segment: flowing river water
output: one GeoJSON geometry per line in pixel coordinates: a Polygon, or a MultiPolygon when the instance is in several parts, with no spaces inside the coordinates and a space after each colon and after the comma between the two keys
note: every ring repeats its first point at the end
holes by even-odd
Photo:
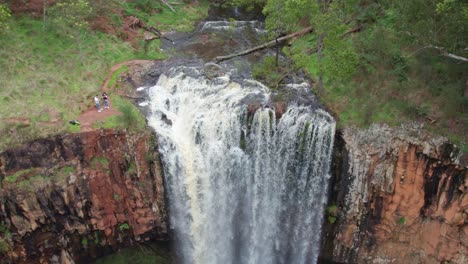
{"type": "Polygon", "coordinates": [[[315,263],[318,257],[320,233],[329,175],[329,169],[335,129],[335,122],[331,116],[322,110],[303,105],[291,104],[279,119],[274,110],[266,106],[271,98],[269,89],[256,81],[245,80],[239,83],[231,80],[229,74],[209,80],[196,68],[182,66],[173,68],[161,76],[155,86],[149,90],[151,114],[149,122],[158,135],[159,148],[163,161],[170,212],[170,226],[174,233],[179,261],[185,263],[315,263]],[[264,106],[249,112],[247,102],[253,100],[264,106]]]}
{"type": "Polygon", "coordinates": [[[175,247],[176,263],[215,264],[257,264],[282,263],[287,264],[316,263],[319,255],[321,228],[328,187],[329,171],[336,122],[330,115],[319,107],[304,80],[293,81],[282,88],[289,99],[283,102],[287,105],[283,110],[275,109],[277,92],[251,79],[251,62],[258,60],[256,55],[233,59],[215,67],[222,70],[212,75],[203,64],[215,56],[228,54],[260,43],[265,34],[262,23],[255,21],[208,21],[200,24],[194,33],[168,35],[176,42],[167,44],[166,48],[176,50],[175,59],[156,70],[158,77],[155,85],[139,89],[147,94],[148,99],[142,104],[150,125],[158,135],[158,144],[163,163],[171,233],[175,247]]]}

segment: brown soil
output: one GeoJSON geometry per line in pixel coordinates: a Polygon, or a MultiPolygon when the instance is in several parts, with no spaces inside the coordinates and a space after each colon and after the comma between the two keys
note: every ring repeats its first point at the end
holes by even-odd
{"type": "Polygon", "coordinates": [[[118,15],[122,20],[122,25],[118,26],[111,22],[108,16],[101,16],[97,17],[91,21],[91,27],[93,30],[103,32],[112,35],[114,35],[127,42],[134,46],[139,45],[138,40],[142,40],[143,36],[138,25],[139,20],[132,16],[124,16],[122,10],[114,10],[114,14],[118,15]]]}
{"type": "Polygon", "coordinates": [[[117,64],[112,67],[111,68],[101,88],[102,91],[109,91],[109,89],[108,85],[111,78],[114,72],[118,70],[120,67],[125,66],[135,66],[150,63],[154,61],[148,60],[141,60],[135,59],[137,60],[131,60],[123,62],[117,64]]]}
{"type": "MultiPolygon", "coordinates": [[[[90,131],[94,130],[93,126],[96,122],[103,121],[107,118],[112,116],[122,114],[118,110],[114,108],[109,99],[109,104],[110,108],[105,110],[104,108],[102,112],[98,112],[95,106],[92,107],[83,112],[77,119],[81,124],[81,130],[82,132],[86,131],[90,131]]],[[[112,87],[108,87],[109,82],[111,78],[115,71],[117,71],[120,67],[125,66],[135,66],[153,62],[149,60],[131,60],[129,61],[122,62],[112,66],[101,88],[102,91],[109,92],[112,87]]]]}
{"type": "Polygon", "coordinates": [[[102,112],[98,112],[96,108],[91,108],[82,113],[78,118],[81,124],[81,130],[82,132],[94,130],[93,125],[95,123],[101,121],[103,121],[109,117],[121,114],[121,113],[110,104],[109,103],[110,107],[109,109],[103,109],[102,112]]]}
{"type": "MultiPolygon", "coordinates": [[[[12,0],[9,6],[12,12],[16,14],[22,14],[27,13],[32,15],[33,16],[37,17],[42,15],[43,11],[43,4],[44,0],[31,0],[27,1],[21,0],[12,0]]],[[[46,0],[48,6],[52,5],[56,1],[52,0],[46,0]]]]}

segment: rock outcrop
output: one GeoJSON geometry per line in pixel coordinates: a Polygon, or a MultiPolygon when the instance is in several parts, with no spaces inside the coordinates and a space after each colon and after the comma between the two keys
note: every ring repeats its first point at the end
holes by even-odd
{"type": "Polygon", "coordinates": [[[329,221],[326,221],[324,231],[324,256],[335,261],[348,263],[468,263],[468,198],[467,194],[468,186],[467,169],[458,163],[456,149],[443,138],[435,138],[423,133],[419,126],[406,126],[398,128],[392,128],[385,126],[374,125],[367,130],[345,129],[336,141],[335,162],[333,170],[334,179],[328,213],[329,221]]]}
{"type": "Polygon", "coordinates": [[[0,263],[85,263],[90,259],[138,241],[153,239],[167,239],[167,230],[163,183],[159,158],[156,150],[156,140],[152,134],[135,135],[109,130],[62,135],[46,139],[40,139],[11,150],[0,153],[0,178],[1,186],[0,201],[0,263]]]}

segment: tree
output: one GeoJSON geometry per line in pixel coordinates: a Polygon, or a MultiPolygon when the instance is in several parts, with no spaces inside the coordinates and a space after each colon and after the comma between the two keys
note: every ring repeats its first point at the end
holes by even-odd
{"type": "MultiPolygon", "coordinates": [[[[268,30],[285,30],[289,31],[310,25],[314,27],[313,33],[316,39],[315,50],[318,54],[313,59],[317,60],[318,74],[318,92],[323,93],[323,79],[345,79],[350,77],[354,73],[354,69],[358,62],[358,57],[349,40],[344,36],[349,27],[346,22],[353,7],[357,1],[339,1],[319,0],[315,1],[305,0],[268,0],[263,11],[267,17],[266,24],[268,30]]],[[[296,50],[297,56],[302,56],[310,51],[310,46],[302,46],[302,49],[296,50]]],[[[303,60],[296,60],[301,61],[305,64],[310,63],[303,60]]]]}

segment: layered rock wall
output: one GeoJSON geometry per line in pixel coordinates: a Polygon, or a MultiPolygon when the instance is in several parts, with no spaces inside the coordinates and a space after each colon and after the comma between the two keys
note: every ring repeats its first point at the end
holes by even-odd
{"type": "Polygon", "coordinates": [[[0,178],[1,186],[0,201],[0,263],[56,263],[87,262],[92,258],[138,241],[153,239],[167,239],[167,230],[163,183],[159,158],[155,148],[155,138],[149,133],[142,135],[132,135],[111,130],[105,130],[63,135],[34,141],[17,148],[0,153],[0,178]]]}
{"type": "Polygon", "coordinates": [[[335,153],[334,181],[330,206],[338,206],[337,213],[327,212],[332,218],[336,217],[336,222],[326,221],[324,232],[324,254],[336,261],[346,263],[468,263],[468,257],[468,199],[467,192],[468,184],[467,169],[458,164],[455,147],[442,138],[435,138],[423,133],[420,127],[408,126],[397,128],[375,125],[366,130],[345,129],[339,137],[335,153]]]}

